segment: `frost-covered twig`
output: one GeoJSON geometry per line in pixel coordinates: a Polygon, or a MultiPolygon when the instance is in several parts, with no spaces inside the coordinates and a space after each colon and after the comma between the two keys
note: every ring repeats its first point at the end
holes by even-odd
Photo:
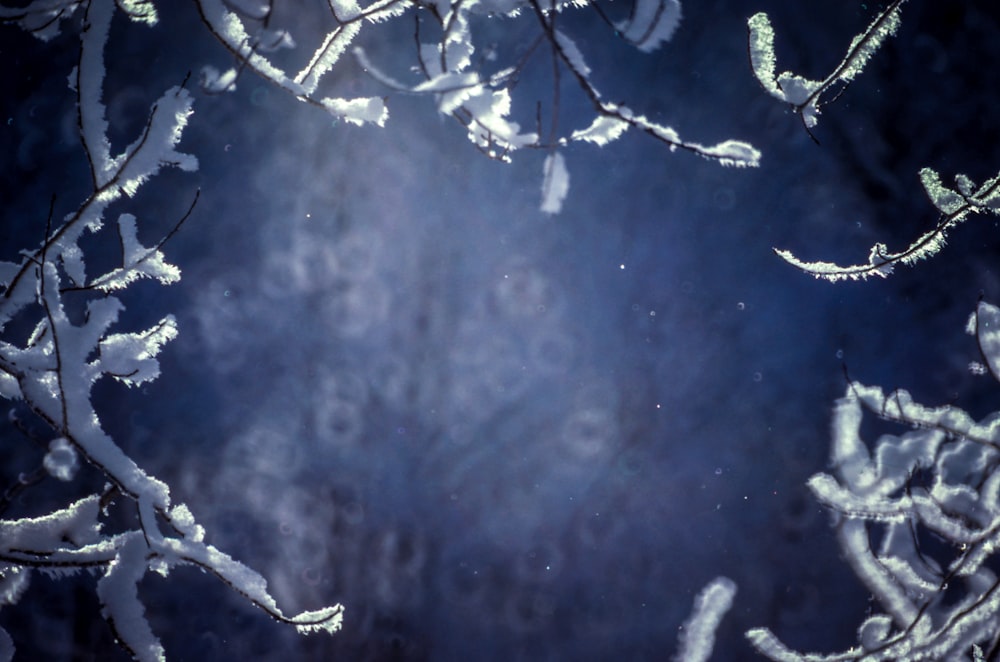
{"type": "MultiPolygon", "coordinates": [[[[354,0],[330,3],[330,12],[335,24],[316,47],[311,58],[301,71],[294,75],[283,70],[272,62],[260,46],[262,42],[274,43],[282,47],[293,47],[296,41],[286,32],[273,34],[263,26],[255,37],[248,32],[246,22],[257,17],[240,15],[221,0],[198,0],[197,4],[202,20],[212,33],[237,59],[241,67],[245,68],[303,101],[324,109],[335,117],[354,124],[373,123],[381,127],[389,116],[382,98],[374,97],[348,99],[318,96],[317,90],[322,80],[339,60],[359,32],[364,22],[379,22],[400,14],[411,6],[406,0],[379,0],[363,10],[354,0]]],[[[207,67],[203,73],[208,86],[221,90],[233,89],[236,72],[232,70],[220,76],[216,70],[207,67]]],[[[265,19],[270,13],[269,7],[265,12],[265,19]]]]}
{"type": "Polygon", "coordinates": [[[807,131],[816,126],[824,101],[820,98],[837,84],[847,84],[857,76],[886,38],[894,34],[900,23],[900,8],[905,0],[893,0],[864,31],[853,39],[844,57],[836,68],[822,80],[811,80],[788,71],[775,75],[776,60],[774,49],[774,32],[767,14],[762,12],[754,15],[748,21],[750,59],[754,74],[761,86],[771,95],[791,105],[795,112],[799,114],[807,131]]]}
{"type": "Polygon", "coordinates": [[[731,607],[737,591],[736,585],[731,579],[719,576],[705,586],[696,598],[693,611],[688,621],[683,625],[680,636],[680,648],[675,658],[676,662],[707,662],[714,648],[716,633],[722,618],[731,607]]]}
{"type": "MultiPolygon", "coordinates": [[[[956,175],[956,189],[943,186],[939,173],[930,168],[920,170],[921,182],[928,197],[940,213],[940,218],[933,228],[923,234],[901,251],[891,253],[883,242],[870,247],[867,263],[843,266],[831,262],[802,260],[788,250],[774,249],[776,254],[797,268],[816,277],[833,282],[841,280],[863,280],[872,276],[887,277],[897,264],[909,265],[935,254],[944,246],[948,231],[974,214],[989,211],[1000,215],[1000,173],[977,187],[970,178],[962,174],[956,175]]],[[[858,75],[881,44],[898,29],[900,22],[900,8],[905,0],[893,0],[864,31],[855,37],[841,63],[822,81],[810,80],[788,71],[775,75],[774,31],[766,13],[758,13],[749,19],[749,54],[754,75],[763,88],[771,95],[790,104],[795,112],[799,114],[809,135],[815,140],[811,130],[817,123],[824,102],[822,96],[838,84],[847,84],[858,75]]]]}
{"type": "MultiPolygon", "coordinates": [[[[531,4],[542,28],[560,59],[577,81],[579,87],[591,102],[597,115],[589,128],[572,133],[570,140],[591,142],[601,146],[617,139],[629,128],[635,128],[667,144],[671,150],[683,149],[717,161],[723,165],[740,167],[755,166],[759,165],[760,153],[751,145],[740,141],[728,140],[713,146],[708,146],[683,140],[675,129],[658,124],[622,105],[605,101],[590,80],[590,69],[586,64],[580,50],[571,38],[554,27],[550,12],[546,12],[538,0],[531,0],[531,4]]],[[[669,33],[679,20],[679,9],[675,11],[648,12],[648,20],[671,22],[669,33]]],[[[651,25],[639,32],[653,31],[656,27],[651,25]]],[[[562,139],[560,144],[566,144],[566,140],[562,139]]],[[[634,20],[630,25],[635,28],[634,20]]]]}
{"type": "Polygon", "coordinates": [[[921,181],[928,197],[940,213],[940,218],[935,227],[921,235],[905,249],[895,253],[889,252],[884,243],[878,243],[870,249],[868,262],[863,264],[843,266],[827,262],[804,262],[787,250],[774,249],[775,253],[794,266],[816,277],[830,281],[866,279],[871,276],[887,277],[897,264],[909,265],[935,254],[944,246],[947,232],[967,219],[970,215],[988,212],[1000,215],[1000,173],[978,187],[965,175],[956,175],[956,189],[951,189],[943,185],[937,172],[929,168],[920,170],[921,181]]]}

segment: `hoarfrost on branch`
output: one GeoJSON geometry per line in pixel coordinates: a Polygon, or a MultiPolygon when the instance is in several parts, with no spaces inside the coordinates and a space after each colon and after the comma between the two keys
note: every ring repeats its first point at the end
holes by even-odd
{"type": "MultiPolygon", "coordinates": [[[[34,330],[23,343],[0,336],[0,396],[21,403],[52,429],[42,469],[60,481],[73,481],[83,461],[108,478],[103,493],[87,495],[44,516],[0,520],[0,594],[5,605],[17,602],[34,572],[64,574],[86,569],[102,574],[96,586],[102,613],[124,648],[139,660],[163,660],[166,654],[146,618],[136,585],[150,571],[165,575],[176,566],[191,565],[208,572],[278,620],[303,632],[339,630],[344,611],[340,604],[286,617],[269,593],[263,577],[205,541],[205,531],[185,504],[172,504],[168,485],[143,471],[104,431],[91,401],[92,386],[105,375],[130,387],[158,378],[160,350],[179,333],[172,314],[140,332],[112,332],[125,306],[113,294],[147,278],[166,286],[180,280],[181,270],[168,262],[162,247],[194,211],[197,195],[171,232],[150,246],[138,240],[141,219],[127,212],[105,228],[105,214],[112,203],[126,204],[163,169],[197,170],[197,158],[178,149],[194,103],[186,80],[163,91],[134,140],[117,153],[111,143],[104,99],[105,55],[116,11],[133,27],[157,24],[156,5],[149,0],[36,0],[23,7],[0,6],[0,19],[48,41],[81,15],[80,57],[67,80],[77,100],[79,136],[89,167],[91,189],[68,215],[56,220],[54,198],[40,243],[16,262],[0,263],[0,327],[27,320],[34,330]],[[121,247],[121,263],[101,274],[88,274],[81,237],[102,232],[121,247]],[[132,505],[137,516],[134,528],[105,532],[106,507],[118,500],[132,505]],[[66,312],[69,301],[87,312],[81,322],[66,312]]],[[[328,26],[316,43],[306,44],[271,22],[272,3],[230,0],[196,0],[201,21],[228,53],[228,62],[204,65],[198,77],[204,91],[217,94],[236,90],[245,74],[256,76],[347,124],[384,126],[390,116],[386,98],[330,96],[331,72],[347,58],[387,90],[429,96],[441,114],[456,119],[478,151],[506,163],[523,148],[543,150],[541,211],[557,214],[568,196],[570,177],[564,154],[571,142],[606,146],[633,128],[667,145],[728,166],[757,167],[762,154],[751,144],[731,138],[709,145],[682,138],[680,132],[604,95],[593,82],[586,49],[559,17],[591,6],[625,42],[646,53],[667,43],[682,20],[679,0],[634,0],[628,19],[613,21],[586,0],[472,0],[468,2],[377,0],[365,6],[354,0],[332,0],[320,17],[328,26]],[[362,30],[410,14],[415,18],[414,65],[405,75],[393,74],[356,43],[362,30]],[[544,54],[551,60],[553,96],[545,125],[541,108],[530,124],[513,120],[515,87],[530,62],[544,54]],[[477,26],[486,21],[528,22],[535,35],[515,62],[496,62],[481,43],[477,26]],[[567,75],[592,113],[580,126],[559,127],[560,77],[567,75]],[[297,71],[283,69],[284,51],[305,52],[297,71]]],[[[859,629],[857,646],[835,655],[796,653],[763,627],[746,634],[762,654],[777,660],[982,659],[984,649],[992,660],[1000,647],[1000,583],[989,563],[1000,542],[1000,414],[977,422],[956,406],[929,408],[916,404],[904,390],[891,393],[852,381],[834,412],[831,473],[816,474],[808,483],[818,500],[835,513],[838,542],[856,574],[878,598],[884,612],[868,617],[859,629]],[[880,438],[873,448],[860,437],[860,424],[866,414],[902,424],[910,431],[880,438]],[[931,555],[918,543],[925,530],[951,543],[950,554],[931,555]],[[945,588],[955,582],[965,588],[958,600],[944,603],[945,588]],[[883,533],[873,550],[873,529],[883,533]]],[[[753,74],[767,93],[792,106],[811,136],[829,96],[858,76],[872,56],[899,29],[902,0],[894,0],[851,43],[839,65],[821,81],[776,69],[774,30],[763,12],[749,19],[749,53],[753,74]]],[[[948,231],[974,213],[1000,213],[1000,174],[978,185],[962,174],[949,189],[936,171],[926,167],[919,174],[924,191],[941,216],[936,226],[898,253],[876,243],[864,264],[850,266],[804,261],[785,250],[776,253],[800,269],[831,281],[889,275],[896,264],[909,264],[940,251],[948,231]]],[[[719,621],[732,604],[737,587],[720,577],[704,588],[684,629],[678,660],[702,661],[710,655],[719,621]]],[[[1000,309],[981,302],[968,327],[980,345],[983,371],[1000,376],[1000,309]]],[[[12,637],[0,629],[0,660],[14,656],[12,637]]]]}
{"type": "MultiPolygon", "coordinates": [[[[854,660],[969,660],[980,650],[993,660],[1000,647],[1000,624],[995,617],[1000,605],[1000,581],[995,572],[995,556],[1000,546],[1000,413],[994,413],[979,421],[955,406],[929,407],[916,403],[904,389],[886,393],[882,389],[852,381],[833,411],[831,457],[833,474],[819,473],[807,482],[815,497],[833,513],[838,542],[848,562],[885,611],[869,616],[858,629],[858,645],[836,654],[800,653],[790,650],[768,629],[758,628],[746,634],[759,652],[774,660],[817,661],[854,660]],[[871,445],[860,436],[863,417],[872,416],[909,428],[898,435],[884,435],[871,445]],[[946,542],[933,550],[923,542],[933,537],[946,542]]],[[[1000,346],[996,339],[1000,308],[981,301],[967,328],[977,339],[984,363],[993,367],[1000,359],[1000,346]]]]}
{"type": "MultiPolygon", "coordinates": [[[[762,88],[776,98],[789,104],[800,117],[807,132],[816,126],[823,105],[839,97],[846,85],[862,72],[865,66],[887,39],[896,33],[901,23],[901,7],[906,0],[895,0],[885,7],[865,30],[854,38],[839,65],[821,81],[808,79],[788,71],[775,76],[776,58],[774,44],[775,33],[767,13],[760,12],[748,20],[748,47],[752,70],[762,88]],[[823,99],[838,86],[838,90],[829,101],[823,99]]],[[[939,173],[926,166],[918,174],[927,197],[940,214],[937,223],[899,252],[891,252],[883,242],[872,246],[866,263],[845,266],[825,261],[804,261],[788,250],[774,248],[777,255],[795,267],[818,278],[834,282],[841,280],[864,280],[874,276],[885,278],[892,273],[896,264],[910,265],[934,255],[944,247],[948,232],[972,215],[988,212],[1000,215],[1000,173],[977,187],[965,174],[955,175],[956,189],[950,189],[942,184],[939,173]]]]}

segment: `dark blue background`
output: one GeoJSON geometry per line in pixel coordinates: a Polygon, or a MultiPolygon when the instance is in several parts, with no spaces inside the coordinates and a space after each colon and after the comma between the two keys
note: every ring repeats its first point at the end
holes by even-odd
{"type": "MultiPolygon", "coordinates": [[[[766,625],[794,648],[825,652],[846,649],[872,603],[840,557],[826,517],[803,485],[827,464],[829,407],[845,388],[844,371],[867,383],[908,388],[925,404],[953,402],[979,416],[996,409],[997,385],[966,370],[979,355],[962,328],[979,295],[1000,301],[995,217],[975,217],[953,234],[943,254],[882,281],[829,284],[798,273],[770,250],[789,247],[805,259],[862,262],[876,240],[900,248],[937,222],[916,175],[924,165],[980,181],[997,173],[998,18],[992,2],[905,4],[901,30],[820,120],[814,145],[793,113],[759,89],[749,70],[744,25],[752,12],[768,10],[777,33],[778,69],[822,78],[879,9],[870,3],[688,2],[675,38],[653,55],[637,54],[586,10],[571,11],[561,25],[579,41],[599,90],[698,142],[748,139],[765,154],[758,170],[730,170],[636,134],[604,148],[576,144],[565,149],[572,189],[560,216],[538,212],[543,152],[516,152],[511,166],[489,161],[426,98],[390,95],[386,129],[345,126],[250,75],[232,95],[200,93],[181,147],[201,160],[197,174],[166,172],[111,211],[136,213],[147,244],[169,230],[201,188],[197,210],[165,252],[185,275],[175,287],[140,282],[125,293],[124,328],[142,328],[173,311],[182,333],[162,356],[163,377],[138,390],[101,382],[94,393],[105,428],[143,467],[172,485],[174,501],[188,503],[215,544],[263,573],[286,613],[342,601],[347,609],[342,633],[299,638],[206,576],[185,569],[141,583],[148,616],[173,660],[285,659],[402,660],[659,660],[669,658],[697,591],[720,573],[735,580],[740,591],[722,626],[714,660],[752,659],[743,631],[766,625]]],[[[61,217],[87,192],[87,171],[75,132],[74,98],[64,85],[79,45],[73,31],[46,45],[5,26],[0,33],[0,156],[0,259],[38,243],[52,192],[61,217]]],[[[231,65],[187,5],[152,30],[115,19],[105,95],[116,148],[131,142],[155,97],[203,64],[231,65]]],[[[109,659],[119,656],[99,615],[91,576],[57,580],[36,577],[21,604],[0,612],[22,659],[109,659]]],[[[409,74],[412,23],[366,26],[370,56],[399,79],[409,74]]],[[[103,483],[91,470],[74,489],[47,483],[27,491],[6,516],[35,515],[103,483]]],[[[549,113],[548,55],[537,55],[517,94],[521,125],[532,126],[536,98],[549,113]]],[[[39,463],[42,453],[12,427],[5,427],[5,480],[39,463]]],[[[387,94],[347,60],[331,80],[334,95],[387,94]]],[[[565,131],[588,125],[590,109],[565,76],[559,120],[565,131]]],[[[91,243],[90,274],[111,263],[107,230],[91,243]]],[[[319,26],[304,19],[293,31],[304,58],[319,26]]],[[[526,18],[508,40],[533,34],[526,18]]]]}

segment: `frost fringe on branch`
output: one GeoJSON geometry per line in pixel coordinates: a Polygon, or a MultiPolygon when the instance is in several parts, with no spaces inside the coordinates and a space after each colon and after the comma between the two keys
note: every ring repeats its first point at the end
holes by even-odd
{"type": "Polygon", "coordinates": [[[774,49],[774,32],[767,14],[762,12],[754,15],[748,20],[749,36],[749,53],[754,74],[760,84],[769,94],[791,105],[794,111],[799,114],[807,131],[816,126],[822,105],[827,104],[820,98],[838,84],[846,85],[858,75],[875,52],[887,38],[895,33],[900,23],[900,7],[906,0],[895,0],[881,12],[865,31],[853,39],[843,59],[833,72],[821,81],[811,80],[788,71],[775,77],[776,59],[774,49]]]}
{"type": "Polygon", "coordinates": [[[713,651],[717,629],[724,615],[731,607],[738,587],[731,579],[721,576],[716,578],[703,588],[696,598],[692,615],[683,625],[680,636],[680,648],[674,659],[678,662],[706,662],[713,651]]]}
{"type": "Polygon", "coordinates": [[[1000,173],[977,187],[970,178],[962,174],[956,176],[956,189],[950,189],[942,184],[938,173],[930,168],[924,168],[918,173],[927,196],[940,213],[939,219],[934,228],[920,236],[902,251],[891,254],[884,243],[877,243],[870,249],[868,262],[864,264],[843,266],[827,262],[804,262],[789,251],[774,249],[778,255],[794,266],[816,277],[830,281],[866,279],[874,275],[886,278],[892,272],[896,264],[909,265],[935,254],[943,248],[949,230],[964,221],[972,214],[988,212],[1000,215],[1000,173]]]}
{"type": "MultiPolygon", "coordinates": [[[[954,405],[931,408],[915,403],[906,391],[885,392],[853,381],[835,407],[832,425],[831,463],[835,474],[815,474],[807,484],[820,502],[833,512],[839,545],[854,570],[886,611],[867,618],[858,630],[858,645],[839,654],[802,654],[789,649],[764,627],[746,633],[753,645],[770,659],[783,661],[902,660],[996,659],[1000,652],[1000,580],[996,573],[996,554],[1000,546],[1000,411],[978,421],[954,405]],[[859,434],[865,413],[911,428],[904,434],[881,436],[871,449],[859,434]]],[[[984,365],[973,364],[974,372],[1000,376],[1000,308],[981,301],[970,319],[966,330],[976,337],[984,365]]]]}
{"type": "MultiPolygon", "coordinates": [[[[922,235],[900,252],[890,252],[885,244],[879,242],[870,248],[867,263],[846,266],[820,261],[803,261],[787,250],[775,249],[775,253],[800,270],[829,281],[866,279],[872,276],[887,277],[897,264],[909,265],[935,254],[944,246],[947,232],[973,214],[988,212],[1000,215],[1000,173],[977,187],[970,178],[962,174],[955,176],[956,188],[951,189],[943,185],[939,173],[930,168],[924,168],[918,173],[926,194],[940,215],[935,227],[922,235]]],[[[754,74],[761,86],[771,95],[791,105],[812,138],[811,129],[817,125],[822,106],[828,103],[821,98],[838,85],[846,85],[857,76],[884,41],[895,33],[900,24],[900,8],[905,0],[895,0],[879,14],[866,30],[854,38],[845,56],[833,72],[821,81],[810,80],[788,71],[775,77],[774,31],[766,13],[758,13],[749,19],[749,55],[754,74]]],[[[843,86],[831,101],[844,91],[843,86]]]]}
{"type": "MultiPolygon", "coordinates": [[[[110,204],[131,196],[166,165],[189,171],[197,169],[197,159],[176,149],[192,109],[192,97],[183,85],[170,88],[153,104],[141,133],[121,153],[113,153],[103,101],[104,53],[114,13],[120,8],[130,20],[153,25],[157,18],[152,3],[137,1],[93,0],[85,5],[78,64],[68,79],[76,94],[81,141],[90,167],[92,190],[75,210],[54,224],[51,207],[40,247],[22,252],[21,262],[0,262],[0,329],[8,329],[13,320],[33,322],[34,330],[24,343],[13,340],[10,332],[0,338],[0,396],[22,403],[50,427],[55,436],[43,461],[43,469],[59,480],[70,481],[76,476],[79,457],[102,472],[108,482],[103,493],[90,495],[40,518],[0,519],[0,584],[4,603],[14,603],[26,588],[32,571],[61,575],[84,569],[102,574],[96,586],[101,610],[120,644],[137,660],[164,660],[164,650],[147,622],[136,585],[150,570],[165,576],[175,567],[190,564],[212,574],[277,620],[292,624],[301,632],[339,630],[344,609],[338,605],[289,617],[280,611],[260,575],[204,541],[205,532],[184,504],[172,505],[167,485],[144,472],[102,429],[100,419],[91,402],[91,386],[104,375],[132,387],[159,377],[158,352],[178,332],[171,314],[142,332],[109,333],[125,306],[109,292],[124,289],[139,278],[150,278],[167,285],[180,279],[180,269],[168,263],[160,249],[192,211],[194,202],[172,231],[154,246],[146,247],[137,239],[137,218],[123,212],[113,230],[104,227],[104,215],[110,204]],[[122,247],[121,265],[101,275],[89,276],[79,241],[84,234],[103,232],[122,247]],[[116,533],[103,533],[102,517],[115,499],[135,505],[137,528],[116,533]],[[73,310],[86,307],[82,323],[75,323],[65,309],[71,301],[73,310]]],[[[58,34],[60,22],[85,4],[43,0],[22,9],[0,8],[0,16],[46,40],[58,34]]],[[[0,661],[13,658],[13,641],[7,632],[0,631],[0,661]]],[[[1,507],[10,505],[9,491],[1,507]]]]}
{"type": "Polygon", "coordinates": [[[683,140],[675,129],[653,122],[624,105],[606,101],[593,83],[581,49],[556,23],[564,11],[592,8],[627,42],[644,52],[652,52],[671,37],[680,20],[680,0],[634,0],[629,18],[613,23],[597,5],[583,0],[469,0],[464,2],[393,0],[376,0],[365,7],[352,0],[330,0],[328,13],[316,18],[331,25],[298,74],[283,70],[268,57],[267,50],[297,46],[289,33],[271,27],[271,4],[217,0],[197,0],[203,22],[236,59],[236,66],[222,73],[211,67],[203,69],[203,84],[213,91],[233,90],[241,71],[250,70],[305,102],[318,106],[349,123],[383,125],[389,116],[383,99],[375,97],[348,99],[321,96],[318,91],[324,78],[348,51],[364,25],[391,20],[412,11],[415,24],[415,83],[398,80],[372,61],[360,46],[350,49],[356,60],[369,75],[391,90],[433,96],[440,113],[454,118],[466,129],[469,140],[488,157],[509,163],[513,151],[523,148],[546,149],[549,153],[543,166],[542,212],[559,213],[569,185],[569,173],[556,151],[572,142],[589,142],[603,147],[633,127],[667,144],[671,150],[683,149],[728,166],[758,166],[761,154],[751,144],[731,139],[711,146],[683,140]],[[513,90],[531,59],[547,45],[554,73],[550,131],[544,139],[540,107],[533,131],[523,131],[520,123],[510,120],[513,90]],[[526,15],[534,18],[539,33],[514,63],[495,64],[496,52],[479,43],[473,31],[477,21],[515,21],[526,15]],[[566,135],[558,134],[555,118],[559,109],[560,71],[567,71],[595,112],[593,122],[566,135]]]}

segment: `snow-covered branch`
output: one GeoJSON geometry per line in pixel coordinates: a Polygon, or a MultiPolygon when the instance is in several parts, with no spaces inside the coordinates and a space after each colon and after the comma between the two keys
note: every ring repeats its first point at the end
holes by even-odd
{"type": "Polygon", "coordinates": [[[789,251],[775,249],[775,253],[797,268],[816,277],[830,281],[867,279],[872,276],[887,277],[897,264],[909,265],[934,255],[944,247],[947,233],[972,215],[988,212],[1000,215],[1000,173],[977,187],[967,176],[960,174],[956,176],[956,189],[951,189],[943,185],[937,172],[929,168],[925,168],[920,171],[921,182],[928,197],[940,213],[939,220],[932,229],[924,233],[903,250],[893,253],[882,243],[871,246],[867,264],[843,266],[827,262],[804,262],[789,251]]]}
{"type": "Polygon", "coordinates": [[[833,71],[822,80],[811,80],[790,71],[775,76],[776,59],[774,45],[775,34],[767,14],[762,12],[754,15],[748,20],[749,36],[749,53],[754,75],[764,90],[776,98],[789,104],[800,116],[807,131],[816,126],[821,109],[826,102],[821,97],[838,85],[847,85],[862,71],[867,63],[884,41],[895,33],[900,24],[900,6],[907,0],[894,0],[879,14],[865,30],[853,39],[842,60],[833,71]]]}
{"type": "MultiPolygon", "coordinates": [[[[865,30],[854,38],[839,65],[822,80],[811,80],[788,71],[776,76],[775,34],[767,13],[758,13],[749,19],[749,53],[753,73],[764,90],[776,98],[789,104],[800,117],[809,135],[815,139],[810,130],[816,126],[823,106],[841,95],[846,86],[860,73],[884,41],[898,30],[901,22],[901,7],[905,0],[893,0],[872,22],[865,30]],[[844,86],[828,102],[822,98],[838,85],[844,86]]],[[[956,189],[943,186],[939,173],[927,166],[918,173],[925,192],[940,214],[938,222],[899,252],[891,252],[883,242],[870,247],[867,263],[846,265],[822,261],[804,261],[788,250],[774,249],[777,255],[799,269],[816,277],[833,282],[841,280],[864,280],[873,276],[885,278],[892,273],[896,265],[909,265],[934,255],[944,247],[948,232],[971,215],[986,212],[1000,214],[1000,173],[977,187],[965,174],[955,175],[956,189]]]]}
{"type": "MultiPolygon", "coordinates": [[[[857,647],[838,654],[799,654],[787,648],[767,629],[752,630],[747,636],[759,651],[775,660],[970,660],[976,646],[992,660],[1000,649],[1000,625],[995,618],[1000,605],[1000,581],[995,572],[995,556],[1000,544],[1000,412],[978,421],[954,405],[931,408],[915,403],[906,391],[887,392],[853,381],[837,404],[833,415],[831,460],[835,473],[814,475],[808,483],[816,498],[834,513],[840,548],[854,571],[880,603],[885,612],[869,616],[859,628],[857,647]],[[861,424],[867,414],[910,428],[899,435],[883,435],[871,448],[861,437],[861,424]],[[943,541],[943,545],[928,544],[931,539],[943,541]]],[[[985,362],[993,367],[1000,359],[995,329],[1000,321],[1000,308],[981,301],[968,324],[968,331],[976,336],[985,362]]]]}
{"type": "MultiPolygon", "coordinates": [[[[281,612],[261,576],[204,541],[205,532],[185,505],[172,505],[168,485],[143,471],[103,429],[92,399],[92,386],[105,375],[132,387],[159,377],[158,353],[177,335],[176,320],[169,313],[148,329],[135,332],[111,332],[125,306],[108,292],[123,290],[142,277],[167,285],[180,279],[180,269],[166,261],[161,249],[192,211],[194,202],[171,232],[150,248],[138,241],[138,218],[123,212],[115,228],[103,233],[120,247],[121,265],[89,278],[81,237],[102,232],[105,213],[112,202],[131,197],[166,166],[188,171],[197,169],[197,159],[176,149],[192,110],[192,97],[183,85],[171,87],[154,103],[138,136],[121,153],[113,154],[102,97],[105,79],[104,54],[114,14],[121,10],[131,22],[154,24],[157,16],[150,2],[95,0],[87,3],[80,39],[80,60],[69,80],[76,97],[80,135],[91,173],[92,190],[56,228],[50,211],[39,247],[23,251],[21,262],[0,263],[0,323],[6,331],[12,321],[33,326],[33,332],[22,342],[9,332],[0,337],[0,395],[21,404],[49,426],[53,435],[41,467],[57,480],[73,481],[81,459],[102,473],[110,487],[102,494],[93,494],[44,516],[0,520],[0,559],[8,604],[23,593],[33,570],[60,575],[85,569],[103,573],[96,586],[102,612],[122,646],[138,660],[164,660],[164,651],[146,619],[136,585],[150,570],[165,576],[174,567],[191,564],[211,574],[275,618],[305,632],[339,630],[344,609],[338,605],[287,617],[281,612]],[[107,509],[116,499],[135,509],[135,528],[105,533],[107,509]],[[67,310],[84,310],[82,320],[67,310]]],[[[0,19],[14,22],[44,39],[54,36],[60,21],[77,8],[76,3],[37,2],[22,10],[2,9],[0,19]]],[[[14,651],[10,636],[0,634],[0,656],[8,660],[14,651]]]]}

